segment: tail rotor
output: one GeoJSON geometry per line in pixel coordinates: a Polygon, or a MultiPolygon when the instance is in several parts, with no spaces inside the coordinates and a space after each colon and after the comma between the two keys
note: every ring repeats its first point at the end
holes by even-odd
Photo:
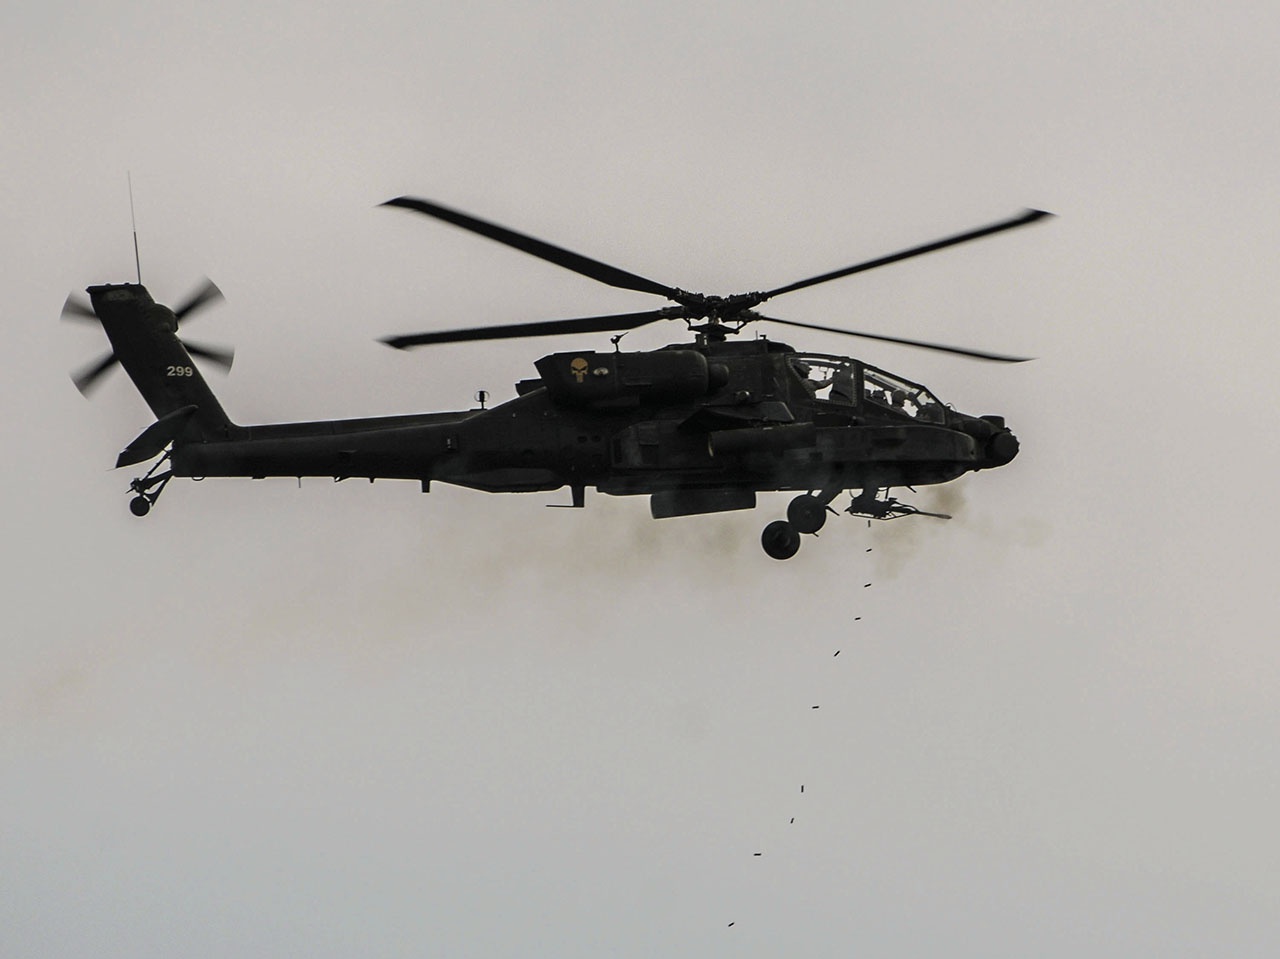
{"type": "MultiPolygon", "coordinates": [[[[103,377],[120,363],[115,351],[109,351],[101,357],[71,375],[72,380],[78,390],[87,397],[96,389],[103,377]]],[[[217,286],[211,280],[207,280],[173,311],[174,320],[180,325],[194,316],[203,308],[225,298],[217,286]]],[[[226,370],[231,368],[235,350],[186,340],[183,344],[190,355],[204,359],[226,370]]],[[[100,324],[101,320],[90,304],[81,295],[72,293],[65,302],[61,314],[62,321],[100,324]]]]}

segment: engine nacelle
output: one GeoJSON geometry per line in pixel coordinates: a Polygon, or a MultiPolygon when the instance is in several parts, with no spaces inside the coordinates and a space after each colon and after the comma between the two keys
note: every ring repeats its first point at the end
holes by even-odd
{"type": "Polygon", "coordinates": [[[703,353],[691,350],[661,350],[654,352],[622,353],[601,353],[590,351],[551,354],[538,360],[535,365],[550,396],[557,403],[568,406],[586,406],[603,409],[629,409],[644,404],[663,404],[690,400],[707,394],[724,385],[727,375],[721,366],[710,367],[703,353]]]}

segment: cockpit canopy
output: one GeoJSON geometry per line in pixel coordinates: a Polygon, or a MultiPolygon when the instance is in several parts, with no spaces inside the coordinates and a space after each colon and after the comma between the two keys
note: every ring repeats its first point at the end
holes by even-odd
{"type": "Polygon", "coordinates": [[[946,418],[944,406],[927,388],[890,373],[846,357],[821,354],[795,354],[788,358],[791,368],[816,400],[843,405],[858,405],[863,403],[909,416],[922,422],[945,423],[946,418]]]}

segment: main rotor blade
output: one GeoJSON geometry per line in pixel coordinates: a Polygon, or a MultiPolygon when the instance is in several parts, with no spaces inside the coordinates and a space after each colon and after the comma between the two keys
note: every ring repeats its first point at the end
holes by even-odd
{"type": "Polygon", "coordinates": [[[78,390],[87,397],[102,376],[106,374],[118,361],[115,353],[111,352],[73,376],[73,382],[78,390]]]}
{"type": "Polygon", "coordinates": [[[1032,223],[1053,214],[1038,210],[1029,209],[1014,217],[977,229],[904,250],[842,269],[803,280],[760,294],[760,302],[776,296],[931,252],[1032,223]]]}
{"type": "Polygon", "coordinates": [[[77,295],[73,293],[67,297],[61,312],[61,319],[82,322],[89,321],[98,322],[98,317],[90,305],[77,295]]]}
{"type": "Polygon", "coordinates": [[[1033,359],[1028,357],[1019,357],[966,348],[952,346],[931,342],[851,330],[847,329],[780,319],[775,317],[756,314],[755,318],[794,327],[835,333],[876,340],[914,347],[950,353],[967,357],[1000,362],[1025,362],[1033,359]]]}
{"type": "Polygon", "coordinates": [[[231,369],[234,356],[234,350],[203,345],[184,339],[183,344],[188,352],[193,356],[200,357],[216,364],[227,370],[231,369]]]}
{"type": "Polygon", "coordinates": [[[656,294],[675,299],[680,291],[676,289],[537,239],[426,200],[403,196],[384,202],[382,206],[394,206],[416,211],[489,238],[593,279],[615,287],[656,294]]]}
{"type": "Polygon", "coordinates": [[[550,335],[630,330],[657,320],[673,317],[671,308],[650,311],[518,324],[508,324],[386,337],[380,341],[399,350],[414,346],[469,341],[545,336],[550,335]]]}
{"type": "Polygon", "coordinates": [[[175,317],[179,323],[183,322],[190,314],[212,301],[223,299],[223,295],[217,286],[210,280],[206,279],[205,284],[193,294],[180,306],[174,310],[175,317]]]}

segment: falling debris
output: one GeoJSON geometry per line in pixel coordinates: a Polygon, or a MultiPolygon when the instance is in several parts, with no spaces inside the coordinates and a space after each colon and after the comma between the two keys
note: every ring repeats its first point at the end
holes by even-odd
{"type": "Polygon", "coordinates": [[[865,583],[867,584],[864,584],[864,588],[867,588],[871,586],[873,584],[869,583],[865,583]]]}
{"type": "Polygon", "coordinates": [[[868,548],[864,551],[868,553],[872,551],[872,548],[868,548]]]}
{"type": "Polygon", "coordinates": [[[861,616],[857,616],[853,618],[855,621],[859,621],[863,618],[861,616]]]}
{"type": "Polygon", "coordinates": [[[728,927],[733,927],[735,924],[735,922],[730,922],[728,925],[728,927]]]}
{"type": "Polygon", "coordinates": [[[836,650],[833,657],[838,657],[840,654],[840,650],[836,650]]]}
{"type": "Polygon", "coordinates": [[[762,852],[756,852],[752,855],[755,857],[760,857],[762,856],[762,852]]]}
{"type": "Polygon", "coordinates": [[[803,784],[802,784],[800,787],[800,791],[803,795],[805,788],[803,784]]]}
{"type": "Polygon", "coordinates": [[[794,816],[793,818],[792,816],[789,823],[794,824],[795,820],[794,816]]]}
{"type": "Polygon", "coordinates": [[[819,705],[813,705],[811,708],[815,710],[820,708],[819,705]]]}

